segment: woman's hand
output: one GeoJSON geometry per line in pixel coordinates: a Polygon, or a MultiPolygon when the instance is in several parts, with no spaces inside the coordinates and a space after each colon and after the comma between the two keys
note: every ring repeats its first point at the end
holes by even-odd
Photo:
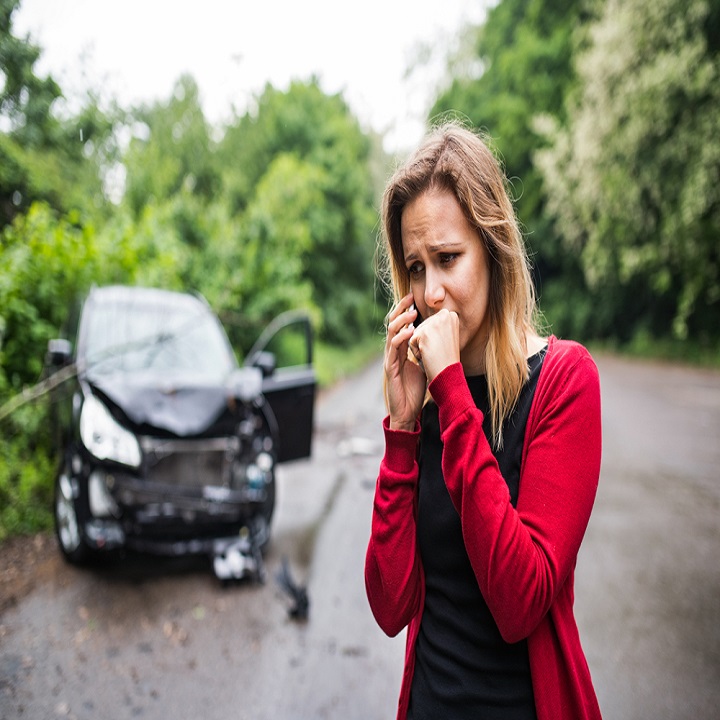
{"type": "Polygon", "coordinates": [[[386,380],[386,389],[390,419],[390,428],[395,429],[412,431],[415,427],[416,420],[421,410],[426,391],[427,383],[425,374],[419,365],[411,361],[408,356],[409,342],[415,330],[412,324],[417,317],[417,312],[413,305],[413,296],[409,293],[389,312],[384,361],[384,369],[386,380]]]}
{"type": "Polygon", "coordinates": [[[460,361],[459,337],[460,333],[458,316],[455,312],[442,309],[425,320],[415,330],[409,342],[410,350],[423,367],[429,384],[443,369],[450,365],[460,361]]]}

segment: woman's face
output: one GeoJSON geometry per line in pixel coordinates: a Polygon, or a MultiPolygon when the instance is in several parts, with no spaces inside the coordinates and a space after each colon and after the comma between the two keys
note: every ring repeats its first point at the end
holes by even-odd
{"type": "Polygon", "coordinates": [[[433,189],[425,192],[406,205],[401,215],[401,234],[404,257],[417,310],[424,319],[444,308],[458,314],[460,323],[460,359],[466,371],[484,369],[484,351],[489,333],[489,319],[488,312],[490,281],[488,254],[476,230],[465,217],[459,203],[450,191],[433,189]]]}

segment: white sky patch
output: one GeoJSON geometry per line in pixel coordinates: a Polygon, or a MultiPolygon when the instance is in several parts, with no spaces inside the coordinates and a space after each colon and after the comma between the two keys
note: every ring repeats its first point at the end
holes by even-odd
{"type": "Polygon", "coordinates": [[[315,75],[326,93],[341,92],[365,128],[385,133],[386,150],[400,152],[415,145],[422,135],[424,119],[445,71],[444,58],[462,27],[482,21],[489,0],[444,0],[438,3],[419,3],[415,0],[366,0],[362,3],[347,3],[336,0],[275,1],[200,0],[24,0],[13,18],[15,36],[29,35],[43,50],[35,72],[53,75],[69,98],[79,98],[90,88],[117,98],[122,106],[169,98],[175,83],[184,72],[192,75],[198,84],[206,117],[216,126],[230,119],[233,108],[243,114],[252,98],[261,93],[267,82],[284,91],[293,79],[306,80],[315,75]],[[405,77],[419,46],[424,44],[434,49],[434,61],[405,77]]]}

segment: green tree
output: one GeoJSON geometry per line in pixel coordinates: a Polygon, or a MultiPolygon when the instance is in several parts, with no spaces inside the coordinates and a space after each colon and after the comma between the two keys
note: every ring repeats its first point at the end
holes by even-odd
{"type": "Polygon", "coordinates": [[[124,208],[119,208],[112,217],[97,231],[99,251],[103,259],[101,267],[96,269],[95,284],[133,284],[179,290],[187,288],[186,279],[193,264],[193,252],[180,238],[176,230],[175,215],[176,201],[169,201],[159,206],[154,204],[146,206],[139,218],[135,218],[124,208]]]}
{"type": "Polygon", "coordinates": [[[186,286],[201,291],[225,317],[241,318],[232,334],[244,350],[248,336],[270,320],[270,313],[296,302],[319,310],[320,328],[326,340],[348,343],[371,325],[373,317],[374,183],[370,162],[372,141],[362,132],[341,96],[326,96],[315,81],[293,83],[286,93],[267,86],[252,111],[238,117],[222,132],[209,128],[201,110],[197,86],[190,77],[182,77],[169,101],[131,112],[128,122],[134,136],[122,161],[127,171],[125,205],[138,220],[147,208],[154,208],[166,231],[175,236],[192,251],[178,274],[186,286]]]}
{"type": "Polygon", "coordinates": [[[564,248],[581,259],[582,270],[600,314],[594,318],[595,333],[627,340],[639,331],[659,336],[719,338],[720,334],[720,74],[719,56],[720,12],[702,0],[607,0],[597,21],[590,27],[589,46],[576,60],[582,87],[569,107],[569,122],[566,128],[547,118],[542,124],[553,146],[537,154],[548,190],[549,206],[564,237],[564,248]]]}
{"type": "Polygon", "coordinates": [[[273,227],[286,229],[295,225],[308,228],[310,243],[283,244],[285,254],[274,259],[282,264],[295,257],[302,269],[301,279],[311,284],[314,303],[323,313],[322,335],[331,342],[349,343],[371,326],[374,304],[372,267],[376,214],[373,208],[374,188],[370,165],[371,145],[340,95],[325,95],[315,79],[308,82],[294,82],[285,93],[267,86],[252,111],[238,118],[227,130],[219,147],[225,188],[232,211],[242,215],[256,211],[259,192],[282,197],[282,188],[269,189],[266,175],[279,171],[275,160],[282,155],[293,155],[310,183],[316,200],[312,203],[296,202],[287,207],[278,202],[273,203],[273,212],[286,215],[284,219],[274,218],[273,227]]]}
{"type": "Polygon", "coordinates": [[[534,117],[541,113],[563,118],[565,95],[575,82],[572,63],[575,31],[582,18],[583,0],[502,0],[489,11],[486,21],[480,27],[465,29],[471,41],[461,44],[463,55],[449,58],[453,79],[448,89],[440,94],[430,112],[430,118],[434,119],[449,112],[463,115],[471,125],[487,132],[501,157],[514,188],[518,213],[526,228],[545,242],[547,227],[543,214],[542,178],[533,164],[533,154],[543,141],[534,128],[534,117]]]}
{"type": "Polygon", "coordinates": [[[101,112],[97,96],[90,92],[83,107],[76,116],[60,118],[58,107],[62,100],[61,90],[52,77],[41,78],[35,74],[34,67],[41,50],[27,38],[18,38],[12,34],[12,17],[19,4],[19,0],[0,0],[0,140],[0,227],[6,225],[19,213],[27,211],[34,201],[41,200],[64,212],[75,209],[96,214],[107,202],[103,184],[104,172],[116,156],[113,132],[115,120],[101,112]]]}
{"type": "Polygon", "coordinates": [[[26,384],[35,382],[41,374],[48,340],[55,337],[67,318],[69,308],[98,276],[102,261],[92,226],[81,227],[66,218],[58,219],[50,208],[41,204],[34,204],[26,216],[18,216],[12,225],[6,227],[0,236],[0,326],[3,330],[0,345],[0,363],[8,389],[19,390],[26,384]]]}
{"type": "MultiPolygon", "coordinates": [[[[210,127],[205,118],[201,105],[198,86],[192,77],[184,75],[178,81],[169,100],[141,107],[129,114],[133,137],[123,160],[127,173],[125,199],[135,214],[139,215],[147,204],[159,204],[185,190],[206,200],[210,199],[219,191],[219,177],[215,168],[214,151],[210,127]]],[[[190,233],[184,238],[191,246],[201,241],[190,233]]]]}
{"type": "Polygon", "coordinates": [[[259,182],[251,203],[243,214],[223,267],[218,263],[215,276],[222,290],[215,304],[225,314],[230,315],[233,308],[243,310],[241,323],[233,323],[231,333],[238,347],[246,351],[271,318],[288,309],[304,308],[319,318],[312,299],[312,287],[304,272],[303,259],[313,244],[311,219],[314,212],[322,212],[324,198],[320,190],[322,170],[300,160],[293,154],[279,154],[259,182]]]}

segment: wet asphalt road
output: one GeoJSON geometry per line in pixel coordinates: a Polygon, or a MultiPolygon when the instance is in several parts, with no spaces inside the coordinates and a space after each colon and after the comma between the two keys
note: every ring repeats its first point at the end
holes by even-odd
{"type": "Polygon", "coordinates": [[[595,509],[579,558],[576,580],[576,616],[605,719],[639,720],[717,720],[720,716],[720,373],[600,357],[598,361],[602,385],[604,450],[600,484],[595,509]]]}
{"type": "MultiPolygon", "coordinates": [[[[75,718],[298,720],[325,718],[376,720],[394,717],[402,664],[404,638],[387,639],[375,626],[364,595],[363,568],[375,474],[382,449],[380,367],[376,365],[322,396],[318,409],[313,459],[281,467],[278,479],[278,504],[266,583],[220,587],[205,561],[157,561],[135,557],[120,566],[93,572],[70,568],[51,557],[34,592],[0,616],[0,716],[1,720],[75,718]],[[307,622],[292,621],[287,611],[292,604],[273,579],[285,555],[297,581],[308,584],[310,612],[307,622]]],[[[603,389],[604,455],[600,490],[577,569],[576,611],[584,645],[606,720],[698,720],[720,716],[720,373],[600,357],[598,361],[603,389]]]]}

